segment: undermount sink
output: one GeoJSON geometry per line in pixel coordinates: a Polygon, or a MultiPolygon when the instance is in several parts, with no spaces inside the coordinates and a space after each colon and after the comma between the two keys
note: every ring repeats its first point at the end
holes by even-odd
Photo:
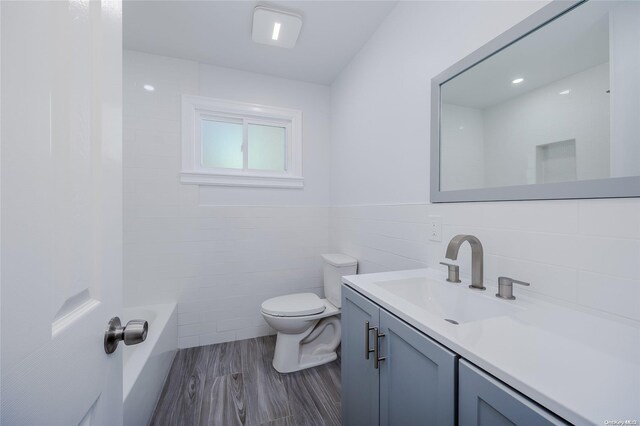
{"type": "Polygon", "coordinates": [[[378,286],[388,292],[405,300],[415,306],[452,323],[467,323],[505,315],[512,315],[521,311],[521,308],[514,306],[507,301],[499,300],[486,292],[469,289],[466,285],[462,286],[448,283],[425,277],[375,282],[374,285],[378,286]]]}

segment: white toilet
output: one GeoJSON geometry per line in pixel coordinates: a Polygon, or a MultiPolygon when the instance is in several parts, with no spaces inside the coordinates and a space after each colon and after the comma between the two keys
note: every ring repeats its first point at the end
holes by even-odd
{"type": "Polygon", "coordinates": [[[312,367],[333,361],[337,358],[336,350],[340,342],[341,334],[341,326],[339,317],[341,305],[341,276],[356,274],[357,260],[344,254],[323,254],[324,265],[323,270],[324,287],[326,299],[320,299],[315,293],[298,293],[269,299],[262,303],[261,312],[266,322],[278,332],[273,362],[274,369],[282,373],[288,373],[312,367]]]}

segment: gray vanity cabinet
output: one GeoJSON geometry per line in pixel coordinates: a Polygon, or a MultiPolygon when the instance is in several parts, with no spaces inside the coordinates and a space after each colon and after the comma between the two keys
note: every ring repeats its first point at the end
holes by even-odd
{"type": "Polygon", "coordinates": [[[380,425],[431,425],[446,426],[455,424],[456,377],[457,355],[437,343],[401,320],[381,308],[380,313],[380,332],[384,334],[380,343],[381,347],[380,356],[385,358],[380,364],[380,425]]]}
{"type": "Polygon", "coordinates": [[[552,425],[563,425],[567,424],[533,402],[466,361],[461,359],[459,363],[459,380],[458,385],[459,397],[458,401],[459,407],[459,426],[505,426],[518,425],[522,426],[533,425],[539,426],[552,425]]]}
{"type": "Polygon", "coordinates": [[[341,371],[342,383],[342,424],[353,426],[359,425],[366,426],[377,425],[379,421],[379,379],[378,370],[374,369],[373,352],[368,351],[372,346],[374,341],[372,328],[379,328],[379,320],[380,308],[375,304],[360,295],[346,286],[342,286],[342,311],[341,315],[342,323],[341,371]]]}
{"type": "Polygon", "coordinates": [[[351,289],[343,285],[342,293],[342,423],[347,426],[362,425],[436,425],[443,426],[455,424],[456,412],[455,408],[457,355],[449,351],[429,338],[351,289]],[[376,369],[374,346],[376,341],[374,333],[378,333],[378,355],[381,359],[376,369]]]}

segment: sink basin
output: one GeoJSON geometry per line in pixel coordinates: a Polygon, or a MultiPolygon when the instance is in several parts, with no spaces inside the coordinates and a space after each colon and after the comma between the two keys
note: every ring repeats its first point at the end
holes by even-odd
{"type": "Polygon", "coordinates": [[[375,285],[396,296],[449,322],[462,324],[505,315],[511,315],[521,311],[521,308],[515,306],[506,301],[499,300],[487,291],[470,290],[467,286],[456,285],[424,277],[403,279],[375,282],[375,285]]]}

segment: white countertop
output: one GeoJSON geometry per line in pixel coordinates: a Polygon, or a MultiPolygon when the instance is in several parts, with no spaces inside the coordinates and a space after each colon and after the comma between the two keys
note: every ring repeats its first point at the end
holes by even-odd
{"type": "Polygon", "coordinates": [[[579,425],[586,423],[604,425],[606,421],[634,420],[640,425],[640,325],[613,320],[602,316],[526,296],[515,285],[514,292],[517,298],[514,302],[495,298],[495,288],[489,288],[485,291],[470,290],[465,280],[460,284],[447,283],[443,272],[430,269],[421,269],[349,276],[342,277],[344,283],[447,347],[566,420],[579,425]],[[490,298],[513,307],[508,314],[454,325],[443,320],[442,316],[429,311],[417,298],[413,302],[399,296],[379,285],[380,282],[411,279],[425,278],[454,288],[466,297],[490,298]]]}

